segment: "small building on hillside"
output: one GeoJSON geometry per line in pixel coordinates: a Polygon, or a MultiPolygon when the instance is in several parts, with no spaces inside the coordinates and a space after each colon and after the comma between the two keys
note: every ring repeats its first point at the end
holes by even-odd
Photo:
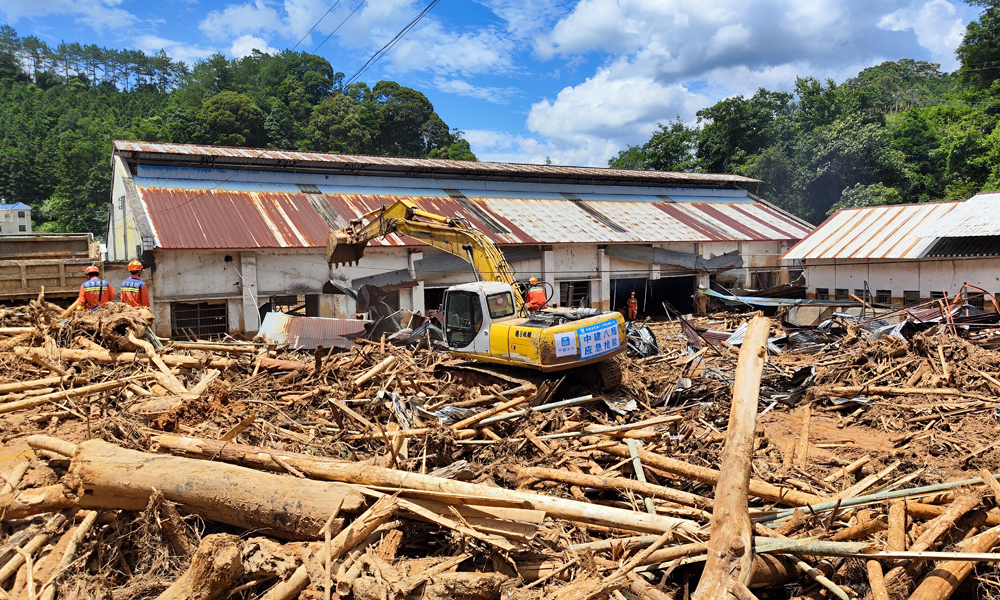
{"type": "MultiPolygon", "coordinates": [[[[867,285],[870,301],[885,305],[909,305],[923,300],[955,295],[966,283],[1000,296],[1000,193],[983,193],[963,202],[949,202],[897,205],[844,209],[836,212],[784,255],[785,260],[794,261],[803,270],[809,299],[848,300],[851,294],[863,299],[867,285]]],[[[971,303],[989,311],[995,309],[990,301],[984,304],[981,293],[971,295],[971,303]]]]}
{"type": "Polygon", "coordinates": [[[31,207],[23,203],[19,202],[11,204],[4,204],[0,199],[0,235],[5,234],[32,233],[31,218],[31,207]]]}
{"type": "Polygon", "coordinates": [[[423,311],[437,308],[448,285],[476,281],[468,263],[400,234],[373,241],[358,265],[329,268],[324,259],[327,232],[404,197],[426,211],[465,220],[491,237],[523,280],[533,275],[553,286],[554,303],[620,309],[633,290],[640,300],[640,313],[663,314],[663,300],[683,311],[691,310],[694,291],[714,275],[747,287],[765,287],[794,278],[778,260],[791,245],[808,234],[812,226],[748,193],[758,182],[741,176],[326,154],[238,148],[119,141],[114,143],[112,194],[107,236],[108,260],[119,263],[138,258],[146,264],[158,335],[191,333],[202,336],[259,330],[261,310],[299,305],[310,316],[354,317],[354,303],[330,284],[331,280],[355,288],[368,283],[392,290],[388,302],[397,308],[423,311]]]}

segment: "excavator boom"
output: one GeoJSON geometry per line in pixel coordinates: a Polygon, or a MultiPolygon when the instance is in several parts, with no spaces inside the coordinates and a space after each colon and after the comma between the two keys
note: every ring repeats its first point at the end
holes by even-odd
{"type": "Polygon", "coordinates": [[[332,231],[328,234],[327,247],[327,262],[331,265],[356,263],[363,257],[365,248],[370,240],[395,233],[412,237],[468,261],[481,280],[507,283],[513,287],[515,305],[520,311],[524,302],[517,288],[513,270],[498,247],[483,233],[456,219],[450,219],[420,210],[410,201],[402,199],[395,203],[370,212],[341,230],[332,231]]]}

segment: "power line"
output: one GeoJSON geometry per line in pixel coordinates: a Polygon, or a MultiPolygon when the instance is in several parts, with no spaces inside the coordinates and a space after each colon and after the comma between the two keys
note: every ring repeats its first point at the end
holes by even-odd
{"type": "Polygon", "coordinates": [[[373,54],[363,66],[350,78],[343,84],[346,86],[352,83],[379,60],[432,9],[440,0],[432,0],[432,2],[426,7],[391,40],[385,45],[373,54]]]}
{"type": "Polygon", "coordinates": [[[312,32],[338,4],[339,4],[340,0],[336,0],[326,12],[310,29],[297,43],[292,49],[293,52],[312,32]]]}
{"type": "Polygon", "coordinates": [[[320,42],[313,51],[312,54],[315,54],[319,49],[322,46],[345,24],[348,19],[352,16],[365,4],[367,0],[362,0],[362,2],[353,10],[348,15],[322,42],[320,42]]]}

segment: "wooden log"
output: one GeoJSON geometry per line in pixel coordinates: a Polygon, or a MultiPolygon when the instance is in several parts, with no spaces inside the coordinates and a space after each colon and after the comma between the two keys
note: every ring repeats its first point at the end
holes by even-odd
{"type": "Polygon", "coordinates": [[[264,357],[258,360],[258,367],[270,372],[283,371],[296,371],[300,370],[311,371],[315,366],[311,363],[307,363],[299,361],[273,359],[264,357]]]}
{"type": "Polygon", "coordinates": [[[0,496],[7,494],[13,493],[19,483],[30,466],[30,461],[24,461],[17,464],[4,479],[4,483],[0,487],[0,496]]]}
{"type": "Polygon", "coordinates": [[[830,475],[824,478],[824,482],[831,483],[857,470],[867,464],[871,459],[870,455],[865,455],[852,463],[836,471],[830,475]]]}
{"type": "Polygon", "coordinates": [[[77,445],[54,437],[42,435],[31,435],[26,440],[27,445],[34,450],[45,450],[67,457],[72,457],[75,453],[77,449],[77,445]]]}
{"type": "Polygon", "coordinates": [[[16,494],[12,493],[0,494],[0,520],[4,521],[22,519],[30,516],[64,510],[76,506],[77,499],[61,483],[22,491],[16,494]]]}
{"type": "MultiPolygon", "coordinates": [[[[949,504],[939,505],[934,505],[917,502],[907,502],[906,505],[907,516],[917,519],[933,519],[942,515],[948,508],[949,504]]],[[[986,517],[985,526],[994,527],[1000,525],[1000,515],[995,512],[987,512],[986,517]]]]}
{"type": "Polygon", "coordinates": [[[176,580],[162,593],[158,596],[156,600],[214,600],[226,594],[233,583],[244,574],[241,551],[241,542],[238,537],[230,534],[212,534],[203,539],[192,559],[191,564],[184,574],[176,580]]]}
{"type": "Polygon", "coordinates": [[[74,482],[74,490],[83,508],[142,510],[147,505],[154,488],[162,493],[165,499],[183,505],[187,512],[196,513],[206,520],[221,522],[285,539],[315,539],[322,536],[320,532],[333,507],[342,504],[344,511],[357,512],[364,500],[360,494],[343,485],[264,473],[229,464],[138,452],[118,447],[99,440],[92,440],[79,444],[66,479],[74,482]]]}
{"type": "Polygon", "coordinates": [[[34,327],[0,327],[0,335],[13,335],[28,334],[33,333],[40,330],[34,327]]]}
{"type": "Polygon", "coordinates": [[[372,379],[377,375],[394,364],[398,360],[396,356],[389,356],[363,374],[354,379],[354,386],[360,386],[372,379]]]}
{"type": "MultiPolygon", "coordinates": [[[[712,469],[698,466],[676,459],[640,449],[639,454],[644,465],[707,484],[714,485],[718,484],[719,471],[712,469]]],[[[773,502],[793,507],[802,506],[824,502],[823,498],[793,489],[781,487],[751,478],[749,490],[750,495],[773,502]]],[[[596,450],[623,458],[630,458],[629,449],[624,444],[601,446],[596,450]]]]}
{"type": "Polygon", "coordinates": [[[831,537],[831,541],[850,541],[867,538],[872,535],[888,528],[888,521],[884,517],[867,520],[852,526],[839,530],[831,537]]]}
{"type": "Polygon", "coordinates": [[[227,345],[204,342],[180,342],[174,341],[171,345],[172,348],[194,350],[200,350],[210,352],[215,352],[239,354],[252,354],[258,351],[258,347],[254,345],[227,345]]]}
{"type": "Polygon", "coordinates": [[[610,477],[587,475],[564,470],[539,467],[523,467],[517,469],[518,477],[546,481],[555,481],[577,486],[609,491],[632,491],[654,499],[661,499],[700,509],[712,509],[712,500],[704,497],[663,486],[631,480],[619,477],[610,477]]]}
{"type": "MultiPolygon", "coordinates": [[[[461,503],[462,498],[476,498],[475,504],[486,504],[490,501],[503,502],[510,506],[545,511],[550,517],[585,523],[648,533],[676,532],[678,539],[700,539],[704,536],[699,525],[692,521],[658,515],[638,514],[628,510],[596,505],[539,494],[515,491],[483,485],[455,481],[443,478],[354,463],[319,460],[283,452],[277,454],[284,460],[308,476],[321,479],[402,490],[404,494],[409,490],[436,492],[442,496],[434,499],[445,503],[447,496],[454,499],[451,503],[461,503]]],[[[153,438],[159,450],[233,461],[242,460],[233,453],[215,455],[204,449],[213,447],[204,440],[188,437],[161,435],[153,438]]],[[[253,450],[240,455],[252,461],[261,460],[255,456],[268,451],[261,448],[242,446],[253,450]]]]}
{"type": "Polygon", "coordinates": [[[6,394],[47,387],[65,385],[65,386],[84,385],[90,382],[86,377],[72,376],[59,376],[5,384],[0,384],[0,393],[6,394]]]}
{"type": "MultiPolygon", "coordinates": [[[[950,561],[938,564],[935,569],[926,576],[910,597],[910,600],[948,600],[968,576],[975,570],[976,562],[972,561],[950,561]]],[[[977,553],[990,552],[1000,542],[1000,527],[994,527],[982,533],[959,544],[959,548],[962,552],[977,553]]]]}
{"type": "Polygon", "coordinates": [[[49,519],[42,530],[28,541],[20,550],[22,551],[15,555],[5,564],[0,569],[0,585],[17,572],[26,561],[26,556],[30,556],[39,551],[67,521],[66,515],[59,513],[49,519]]]}
{"type": "Polygon", "coordinates": [[[888,517],[888,526],[887,549],[891,550],[900,551],[906,550],[906,534],[907,528],[906,524],[907,518],[906,502],[902,500],[890,502],[888,517]]]}
{"type": "Polygon", "coordinates": [[[456,431],[461,430],[473,425],[478,422],[492,416],[499,414],[524,403],[529,400],[529,396],[521,396],[507,402],[502,403],[492,408],[471,416],[452,425],[451,428],[456,431]]]}
{"type": "Polygon", "coordinates": [[[879,386],[834,386],[827,388],[815,388],[813,393],[818,396],[841,396],[852,397],[860,393],[875,395],[884,395],[888,396],[899,395],[921,395],[944,396],[962,396],[968,393],[962,390],[950,388],[926,388],[879,386]]]}
{"type": "Polygon", "coordinates": [[[213,382],[217,380],[221,373],[218,369],[213,369],[206,372],[198,383],[193,386],[189,391],[190,394],[199,397],[205,393],[213,382]]]}
{"type": "Polygon", "coordinates": [[[869,581],[870,589],[874,600],[890,600],[889,596],[886,589],[881,564],[876,560],[868,560],[866,564],[869,581]]]}
{"type": "MultiPolygon", "coordinates": [[[[722,455],[720,473],[716,486],[710,537],[705,567],[691,600],[725,600],[729,594],[727,587],[731,584],[749,585],[752,573],[753,547],[751,537],[752,528],[748,510],[749,489],[760,385],[767,354],[766,346],[771,320],[758,316],[750,321],[739,355],[734,381],[726,440],[722,455]]],[[[805,434],[808,444],[808,428],[805,434]]]]}
{"type": "Polygon", "coordinates": [[[74,398],[116,389],[127,386],[130,382],[146,380],[152,378],[153,374],[142,374],[136,376],[65,390],[22,400],[0,404],[0,414],[12,412],[33,407],[52,402],[74,398]]]}
{"type": "Polygon", "coordinates": [[[64,551],[60,561],[55,570],[43,585],[39,599],[44,600],[54,600],[56,591],[55,584],[60,576],[72,565],[76,552],[96,521],[98,516],[97,511],[82,511],[76,516],[83,516],[83,520],[73,531],[72,536],[64,551]]]}
{"type": "MultiPolygon", "coordinates": [[[[89,350],[67,349],[59,349],[60,359],[67,362],[91,361],[105,364],[116,363],[130,363],[134,362],[145,363],[149,362],[149,357],[142,354],[131,352],[112,352],[108,350],[89,350]]],[[[160,357],[164,363],[171,367],[198,369],[206,368],[227,369],[235,365],[237,361],[233,359],[209,358],[203,360],[192,357],[165,354],[160,357]]],[[[40,348],[19,346],[14,348],[15,354],[30,359],[37,358],[43,360],[47,358],[44,349],[40,348]]]]}
{"type": "Polygon", "coordinates": [[[184,394],[188,391],[173,374],[170,369],[160,357],[151,343],[144,339],[138,338],[129,331],[128,336],[129,341],[144,350],[146,354],[159,370],[162,376],[157,378],[165,388],[175,394],[184,394]]]}
{"type": "Polygon", "coordinates": [[[803,409],[803,422],[800,436],[798,444],[796,448],[796,465],[801,469],[805,470],[808,465],[809,434],[811,415],[811,407],[807,404],[803,409]]]}

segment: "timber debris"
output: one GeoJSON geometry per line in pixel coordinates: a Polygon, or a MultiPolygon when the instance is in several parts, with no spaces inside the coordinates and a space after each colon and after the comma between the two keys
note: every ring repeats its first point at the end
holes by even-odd
{"type": "Polygon", "coordinates": [[[822,328],[792,328],[778,318],[728,313],[633,326],[621,389],[602,394],[581,378],[495,372],[455,360],[432,344],[395,345],[389,340],[357,340],[352,350],[291,351],[267,339],[171,342],[149,335],[150,314],[114,303],[96,312],[66,316],[56,305],[39,301],[0,312],[0,599],[69,598],[463,599],[870,598],[940,599],[997,595],[1000,527],[1000,355],[946,322],[916,331],[891,329],[843,316],[822,328]]]}

